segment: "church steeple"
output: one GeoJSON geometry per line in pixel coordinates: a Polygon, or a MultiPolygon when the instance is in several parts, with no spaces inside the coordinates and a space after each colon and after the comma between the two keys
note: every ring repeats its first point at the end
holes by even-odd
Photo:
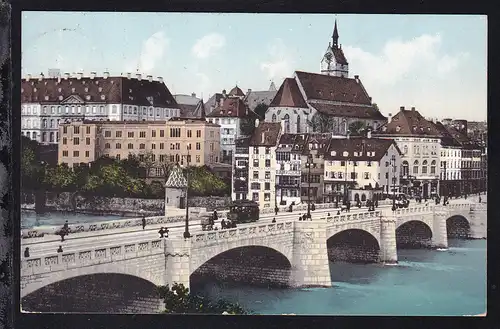
{"type": "Polygon", "coordinates": [[[339,38],[337,26],[337,20],[335,19],[334,29],[332,37],[333,42],[332,47],[334,48],[338,48],[338,40],[339,38]]]}

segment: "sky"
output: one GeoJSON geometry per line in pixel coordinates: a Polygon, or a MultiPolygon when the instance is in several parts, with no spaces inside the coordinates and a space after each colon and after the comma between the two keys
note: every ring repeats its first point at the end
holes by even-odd
{"type": "Polygon", "coordinates": [[[415,107],[427,118],[450,118],[485,121],[487,116],[487,17],[477,15],[449,15],[259,14],[175,13],[22,12],[22,75],[31,74],[35,76],[42,72],[47,76],[48,68],[57,68],[63,72],[98,72],[109,71],[111,75],[124,75],[128,72],[162,77],[172,94],[195,94],[205,100],[215,93],[238,85],[243,90],[267,90],[272,81],[279,88],[285,77],[292,77],[295,70],[319,73],[321,60],[331,39],[334,23],[337,18],[340,43],[349,63],[349,76],[358,75],[369,94],[385,115],[398,113],[400,106],[415,107]]]}

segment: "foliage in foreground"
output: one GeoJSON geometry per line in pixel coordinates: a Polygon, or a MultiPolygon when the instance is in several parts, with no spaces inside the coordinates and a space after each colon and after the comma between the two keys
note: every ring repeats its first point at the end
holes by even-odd
{"type": "Polygon", "coordinates": [[[188,288],[181,284],[174,283],[170,288],[169,285],[157,287],[160,297],[164,300],[165,306],[164,313],[190,313],[229,314],[234,315],[251,314],[251,312],[244,310],[240,305],[229,302],[225,300],[220,300],[216,302],[213,302],[203,297],[190,293],[188,288]]]}

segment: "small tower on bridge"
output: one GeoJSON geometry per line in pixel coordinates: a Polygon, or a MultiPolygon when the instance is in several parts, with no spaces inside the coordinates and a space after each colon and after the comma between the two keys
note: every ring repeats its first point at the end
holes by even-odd
{"type": "Polygon", "coordinates": [[[187,201],[186,198],[186,193],[187,181],[183,174],[181,167],[177,163],[171,170],[168,178],[165,184],[165,216],[167,216],[167,207],[184,208],[187,201]]]}

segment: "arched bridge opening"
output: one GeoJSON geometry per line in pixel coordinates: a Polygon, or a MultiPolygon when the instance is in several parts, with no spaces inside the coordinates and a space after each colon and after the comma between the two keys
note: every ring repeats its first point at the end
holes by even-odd
{"type": "Polygon", "coordinates": [[[79,276],[52,283],[33,292],[21,299],[21,306],[23,311],[34,312],[104,313],[156,313],[160,311],[162,302],[158,295],[157,288],[153,283],[135,276],[111,273],[96,274],[79,276]]]}
{"type": "Polygon", "coordinates": [[[409,221],[399,226],[396,230],[396,244],[398,249],[413,249],[430,248],[432,244],[432,231],[430,227],[425,223],[421,221],[409,221]]]}
{"type": "Polygon", "coordinates": [[[462,239],[466,239],[470,237],[470,226],[469,222],[465,217],[458,215],[451,217],[447,219],[446,223],[447,229],[447,234],[449,238],[462,239]]]}
{"type": "Polygon", "coordinates": [[[259,246],[248,246],[231,249],[212,258],[203,264],[190,275],[190,286],[193,291],[197,291],[210,282],[215,282],[220,284],[233,283],[264,287],[286,287],[290,285],[291,264],[287,257],[275,250],[267,247],[259,246]]]}
{"type": "Polygon", "coordinates": [[[327,240],[328,256],[330,261],[335,262],[366,263],[379,262],[380,247],[378,241],[373,235],[366,231],[357,229],[350,229],[338,233],[334,235],[327,240]]]}

